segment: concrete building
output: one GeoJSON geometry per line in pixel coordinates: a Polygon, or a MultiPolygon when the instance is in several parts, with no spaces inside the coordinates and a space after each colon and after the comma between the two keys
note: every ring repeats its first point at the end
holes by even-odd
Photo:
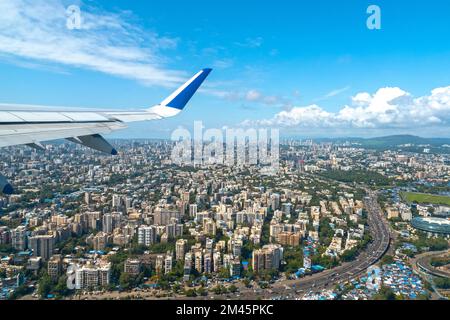
{"type": "Polygon", "coordinates": [[[53,254],[54,245],[55,241],[54,237],[51,235],[39,235],[37,236],[29,237],[29,248],[32,249],[34,258],[35,257],[41,257],[43,261],[48,261],[53,254]]]}
{"type": "Polygon", "coordinates": [[[164,273],[167,274],[171,272],[172,271],[173,261],[172,253],[167,253],[164,260],[164,273]]]}
{"type": "Polygon", "coordinates": [[[279,245],[270,244],[263,247],[262,249],[254,250],[252,254],[252,267],[255,272],[259,272],[265,270],[275,269],[279,269],[283,255],[283,248],[279,245]]]}
{"type": "Polygon", "coordinates": [[[233,277],[239,277],[241,273],[241,265],[239,257],[236,257],[231,261],[230,266],[230,276],[233,277]]]}
{"type": "Polygon", "coordinates": [[[178,261],[182,261],[185,257],[185,253],[187,245],[187,240],[183,239],[179,239],[176,243],[176,260],[178,261]]]}
{"type": "Polygon", "coordinates": [[[55,281],[56,281],[62,273],[62,256],[60,255],[53,255],[48,262],[48,269],[47,267],[48,274],[54,282],[55,281]]]}
{"type": "Polygon", "coordinates": [[[113,231],[113,218],[112,214],[108,214],[110,213],[103,215],[102,224],[102,228],[103,232],[108,233],[112,233],[113,231]]]}
{"type": "Polygon", "coordinates": [[[185,254],[184,263],[184,275],[183,279],[184,281],[188,281],[190,277],[190,275],[192,268],[192,256],[191,252],[189,252],[185,254]]]}
{"type": "Polygon", "coordinates": [[[80,268],[75,271],[75,289],[80,290],[92,290],[108,286],[110,282],[111,264],[106,264],[101,266],[91,265],[86,265],[80,268]]]}
{"type": "Polygon", "coordinates": [[[203,271],[203,255],[201,251],[197,251],[199,252],[195,252],[194,259],[194,267],[197,272],[201,274],[203,271]]]}
{"type": "Polygon", "coordinates": [[[210,274],[212,271],[212,266],[213,262],[212,255],[210,253],[206,253],[204,256],[203,261],[204,266],[203,270],[205,274],[210,274]]]}
{"type": "Polygon", "coordinates": [[[20,251],[24,251],[27,247],[27,232],[26,227],[22,226],[20,226],[16,228],[11,230],[11,242],[14,249],[20,251]]]}
{"type": "Polygon", "coordinates": [[[141,245],[150,246],[155,243],[156,243],[157,237],[157,228],[154,226],[142,226],[138,228],[138,243],[141,245]]]}
{"type": "Polygon", "coordinates": [[[141,270],[141,264],[140,260],[136,259],[130,259],[130,258],[126,260],[124,264],[124,272],[130,275],[135,276],[139,275],[141,270]]]}
{"type": "Polygon", "coordinates": [[[189,205],[189,217],[191,218],[195,218],[197,214],[198,209],[197,204],[193,204],[189,205]]]}

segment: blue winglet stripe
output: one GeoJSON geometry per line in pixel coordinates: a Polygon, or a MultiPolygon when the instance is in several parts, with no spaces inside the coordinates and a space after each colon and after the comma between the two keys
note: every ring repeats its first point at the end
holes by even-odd
{"type": "Polygon", "coordinates": [[[201,74],[181,92],[171,101],[167,104],[167,106],[181,110],[183,110],[183,109],[198,89],[210,73],[213,70],[208,68],[209,69],[203,69],[201,74]]]}

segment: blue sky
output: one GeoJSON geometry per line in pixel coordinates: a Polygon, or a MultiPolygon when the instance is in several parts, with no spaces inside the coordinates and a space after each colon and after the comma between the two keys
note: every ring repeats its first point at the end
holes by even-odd
{"type": "Polygon", "coordinates": [[[267,126],[279,128],[284,136],[375,136],[387,134],[410,133],[426,136],[450,136],[447,129],[450,122],[450,22],[448,18],[450,2],[442,0],[414,1],[356,0],[334,1],[204,1],[119,1],[7,0],[0,3],[0,102],[7,103],[86,107],[131,108],[148,107],[161,101],[180,83],[205,66],[214,69],[204,88],[179,117],[161,122],[137,124],[113,137],[168,138],[172,130],[180,126],[192,128],[194,120],[202,120],[207,127],[240,126],[267,126]],[[65,9],[72,4],[80,6],[82,19],[81,30],[68,30],[65,25],[67,19],[65,9]],[[370,30],[366,27],[367,9],[373,3],[381,8],[381,30],[370,30]]]}

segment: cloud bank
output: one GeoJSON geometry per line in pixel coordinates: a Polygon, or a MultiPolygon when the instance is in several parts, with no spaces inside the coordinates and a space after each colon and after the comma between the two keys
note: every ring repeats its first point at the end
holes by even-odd
{"type": "Polygon", "coordinates": [[[431,126],[444,126],[450,124],[450,86],[432,90],[431,95],[415,98],[409,93],[397,87],[388,87],[379,89],[376,93],[372,94],[366,92],[360,93],[353,97],[351,105],[346,105],[336,112],[328,112],[316,104],[303,107],[295,107],[287,111],[280,112],[270,119],[253,121],[247,120],[243,124],[248,125],[273,126],[291,128],[325,128],[372,129],[407,129],[431,126]]]}

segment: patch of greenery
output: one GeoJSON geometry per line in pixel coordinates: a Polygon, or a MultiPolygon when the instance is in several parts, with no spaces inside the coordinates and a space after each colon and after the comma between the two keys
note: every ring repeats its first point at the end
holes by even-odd
{"type": "Polygon", "coordinates": [[[446,205],[450,205],[450,197],[446,196],[435,195],[429,194],[419,193],[405,192],[401,192],[401,197],[406,201],[410,203],[429,204],[446,205]]]}
{"type": "Polygon", "coordinates": [[[435,286],[441,289],[450,289],[450,278],[437,278],[437,276],[434,280],[435,286]]]}
{"type": "Polygon", "coordinates": [[[396,300],[396,296],[392,289],[388,287],[384,286],[382,286],[377,294],[375,294],[372,298],[375,300],[396,300]]]}
{"type": "Polygon", "coordinates": [[[444,266],[448,264],[450,264],[450,256],[446,256],[444,257],[435,257],[431,259],[430,263],[432,266],[437,268],[438,267],[444,266]]]}
{"type": "Polygon", "coordinates": [[[373,186],[386,186],[390,185],[390,180],[386,177],[377,172],[372,171],[354,170],[347,171],[341,170],[332,170],[321,173],[322,176],[329,179],[340,181],[346,183],[351,183],[355,182],[357,183],[361,183],[373,186]]]}

